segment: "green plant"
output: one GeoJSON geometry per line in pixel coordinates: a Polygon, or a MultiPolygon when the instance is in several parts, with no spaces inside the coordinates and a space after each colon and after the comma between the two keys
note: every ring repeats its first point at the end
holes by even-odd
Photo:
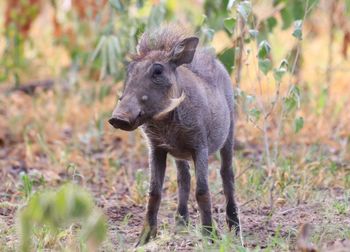
{"type": "Polygon", "coordinates": [[[217,31],[222,30],[226,32],[227,36],[233,42],[217,54],[229,73],[235,70],[236,92],[238,111],[246,115],[247,121],[251,123],[261,131],[264,144],[264,154],[268,176],[271,176],[274,168],[277,164],[280,150],[280,139],[287,128],[292,128],[295,133],[299,133],[304,125],[304,118],[298,114],[301,104],[301,91],[298,86],[297,80],[292,77],[297,74],[297,68],[300,63],[303,34],[303,23],[317,4],[319,0],[297,1],[282,0],[273,2],[273,11],[261,18],[253,7],[255,1],[244,0],[240,1],[206,1],[204,6],[207,18],[206,23],[217,31]],[[279,23],[278,15],[280,17],[282,29],[294,28],[291,34],[295,39],[295,45],[291,51],[287,53],[287,57],[283,58],[279,64],[274,63],[275,54],[269,41],[270,35],[279,23]],[[243,61],[247,61],[255,67],[255,76],[257,85],[255,94],[248,93],[241,89],[240,84],[242,69],[244,68],[243,61]],[[261,96],[265,83],[275,82],[273,97],[267,103],[261,96]],[[273,133],[267,132],[272,123],[271,118],[277,118],[277,125],[273,133]]]}
{"type": "MultiPolygon", "coordinates": [[[[38,245],[44,237],[49,236],[55,240],[59,240],[67,227],[75,223],[80,223],[81,227],[80,238],[81,249],[85,252],[87,243],[92,248],[96,248],[105,238],[107,228],[105,219],[101,212],[96,208],[90,195],[86,192],[77,186],[72,184],[68,184],[63,186],[56,191],[46,191],[34,194],[29,200],[25,207],[19,210],[20,241],[20,251],[31,251],[32,247],[32,238],[34,234],[39,241],[38,245]]],[[[44,243],[43,248],[46,247],[44,243]]]]}
{"type": "Polygon", "coordinates": [[[26,173],[22,172],[20,175],[20,176],[22,183],[21,189],[20,189],[24,195],[25,198],[27,199],[31,196],[33,192],[32,190],[33,186],[33,182],[30,177],[26,173]]]}
{"type": "Polygon", "coordinates": [[[142,14],[144,11],[144,1],[138,1],[134,4],[129,1],[110,0],[107,6],[109,10],[109,20],[104,29],[103,33],[100,37],[95,49],[90,58],[90,64],[93,69],[100,69],[100,79],[102,79],[109,75],[118,80],[124,79],[124,66],[127,62],[127,55],[135,52],[138,37],[146,29],[157,27],[170,16],[171,8],[165,1],[162,1],[158,4],[152,5],[150,9],[148,18],[143,17],[142,14]],[[135,10],[135,6],[137,11],[136,15],[132,17],[129,14],[132,8],[135,10]],[[123,20],[123,26],[114,21],[118,18],[123,20]]]}
{"type": "Polygon", "coordinates": [[[334,202],[333,206],[337,213],[337,214],[341,214],[343,215],[347,213],[348,213],[349,209],[349,204],[346,202],[341,201],[337,201],[335,202],[334,202]]]}

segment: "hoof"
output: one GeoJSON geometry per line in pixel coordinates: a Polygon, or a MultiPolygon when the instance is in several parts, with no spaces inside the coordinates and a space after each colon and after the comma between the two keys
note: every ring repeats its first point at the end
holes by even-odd
{"type": "Polygon", "coordinates": [[[208,239],[210,243],[216,243],[214,242],[221,239],[221,237],[219,232],[216,228],[209,226],[211,227],[203,227],[202,230],[202,235],[208,239]]]}
{"type": "Polygon", "coordinates": [[[233,217],[228,217],[227,215],[226,220],[227,224],[230,231],[233,230],[234,230],[236,235],[238,235],[240,230],[240,226],[238,216],[236,215],[231,216],[233,217]]]}
{"type": "Polygon", "coordinates": [[[187,227],[189,222],[188,220],[188,216],[186,216],[176,215],[175,220],[176,226],[179,227],[187,227]]]}
{"type": "Polygon", "coordinates": [[[157,227],[155,226],[151,226],[147,224],[148,225],[144,225],[144,226],[139,237],[139,241],[137,243],[135,247],[141,246],[144,245],[149,242],[151,238],[155,238],[157,233],[157,227]]]}

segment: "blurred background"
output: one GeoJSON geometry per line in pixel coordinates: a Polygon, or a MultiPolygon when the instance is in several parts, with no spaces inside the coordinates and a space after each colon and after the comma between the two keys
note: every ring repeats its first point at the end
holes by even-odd
{"type": "MultiPolygon", "coordinates": [[[[190,29],[200,38],[201,46],[213,47],[218,57],[231,75],[236,97],[236,138],[234,167],[236,174],[236,195],[241,207],[244,240],[248,248],[267,248],[281,250],[295,249],[299,225],[309,222],[316,226],[314,234],[310,239],[320,247],[338,245],[337,240],[347,241],[350,237],[349,219],[350,157],[350,64],[349,60],[350,30],[350,0],[344,0],[188,0],[49,0],[12,0],[0,2],[0,209],[1,220],[0,248],[9,249],[16,247],[19,239],[14,226],[16,210],[28,201],[35,192],[50,190],[68,182],[78,184],[92,194],[94,202],[104,211],[108,224],[108,231],[103,246],[104,250],[126,249],[134,242],[141,227],[148,187],[147,146],[139,130],[129,133],[112,129],[107,121],[120,95],[129,55],[136,51],[137,40],[143,32],[154,29],[164,24],[175,22],[190,29]]],[[[172,215],[176,208],[176,172],[173,159],[168,158],[168,167],[160,216],[161,237],[155,245],[157,249],[203,249],[194,238],[172,237],[172,215]]],[[[220,157],[216,155],[210,159],[210,177],[215,219],[219,227],[224,230],[224,201],[218,169],[220,157]]],[[[59,249],[76,246],[74,242],[66,243],[75,232],[71,230],[58,238],[42,240],[46,233],[34,235],[35,247],[59,249]]],[[[191,194],[191,214],[194,224],[199,223],[196,203],[191,194]]],[[[225,239],[218,245],[230,250],[241,243],[225,239]]]]}

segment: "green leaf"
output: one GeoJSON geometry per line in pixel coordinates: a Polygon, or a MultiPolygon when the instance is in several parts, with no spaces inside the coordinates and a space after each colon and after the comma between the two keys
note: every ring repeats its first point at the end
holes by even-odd
{"type": "Polygon", "coordinates": [[[251,104],[256,101],[256,100],[255,96],[247,94],[245,97],[247,102],[247,104],[251,104]]]}
{"type": "Polygon", "coordinates": [[[280,64],[279,68],[284,68],[288,69],[288,65],[289,65],[288,61],[285,59],[283,59],[280,64]]]}
{"type": "Polygon", "coordinates": [[[269,54],[271,50],[271,47],[269,43],[265,40],[264,40],[260,42],[258,49],[258,57],[259,59],[263,59],[267,58],[267,57],[269,54]]]}
{"type": "Polygon", "coordinates": [[[230,10],[234,5],[236,1],[237,0],[229,0],[228,4],[227,5],[227,10],[230,10]]]}
{"type": "Polygon", "coordinates": [[[272,66],[270,59],[266,58],[264,59],[259,59],[259,68],[265,75],[271,70],[272,66]]]}
{"type": "Polygon", "coordinates": [[[302,40],[302,29],[303,21],[301,20],[296,20],[294,23],[294,30],[292,34],[295,37],[299,40],[302,40]]]}
{"type": "Polygon", "coordinates": [[[220,54],[218,56],[219,59],[225,67],[227,71],[231,74],[233,69],[235,58],[235,50],[234,48],[231,48],[227,49],[220,54]]]}
{"type": "Polygon", "coordinates": [[[350,0],[345,0],[345,13],[348,15],[350,15],[350,0]]]}
{"type": "Polygon", "coordinates": [[[325,107],[327,103],[328,97],[329,99],[329,94],[327,89],[323,89],[321,93],[320,94],[320,95],[317,100],[317,112],[320,113],[322,112],[325,107]]]}
{"type": "Polygon", "coordinates": [[[257,37],[259,33],[257,30],[253,29],[249,29],[249,33],[252,38],[257,38],[257,37]]]}
{"type": "Polygon", "coordinates": [[[250,1],[244,1],[240,3],[239,3],[237,7],[237,11],[243,19],[246,23],[247,22],[252,9],[252,7],[250,1]]]}
{"type": "Polygon", "coordinates": [[[273,28],[277,26],[277,22],[276,18],[272,17],[269,17],[266,21],[269,33],[270,32],[272,32],[273,28]]]}
{"type": "Polygon", "coordinates": [[[102,48],[106,41],[107,37],[103,35],[99,41],[91,57],[91,61],[94,61],[101,51],[102,48]]]}
{"type": "Polygon", "coordinates": [[[289,91],[289,93],[288,91],[289,96],[293,96],[297,98],[298,100],[298,104],[300,101],[299,102],[300,98],[300,90],[298,86],[294,85],[293,85],[289,91]]]}
{"type": "Polygon", "coordinates": [[[287,70],[283,69],[277,68],[278,69],[274,69],[274,79],[278,82],[280,82],[282,78],[286,71],[287,70]]]}
{"type": "Polygon", "coordinates": [[[282,2],[286,0],[273,0],[273,5],[274,7],[281,3],[282,2]]]}
{"type": "Polygon", "coordinates": [[[101,80],[106,76],[108,69],[108,43],[104,43],[101,50],[101,56],[102,66],[100,72],[100,80],[101,80]]]}
{"type": "Polygon", "coordinates": [[[112,37],[114,49],[116,54],[119,55],[121,51],[120,44],[118,38],[115,36],[110,36],[112,37]]]}
{"type": "Polygon", "coordinates": [[[303,117],[299,117],[295,119],[294,124],[294,132],[297,133],[302,129],[304,125],[304,121],[303,117]]]}
{"type": "Polygon", "coordinates": [[[204,40],[207,41],[212,41],[215,34],[215,30],[210,28],[204,27],[202,29],[202,33],[204,37],[204,40]]]}
{"type": "Polygon", "coordinates": [[[232,34],[234,30],[236,23],[236,19],[232,17],[230,18],[228,18],[224,20],[224,26],[228,32],[232,34]]]}
{"type": "Polygon", "coordinates": [[[302,19],[303,18],[305,14],[305,10],[306,8],[310,8],[311,4],[311,0],[307,1],[303,0],[294,0],[292,4],[290,4],[291,12],[294,20],[298,19],[302,19]]]}
{"type": "Polygon", "coordinates": [[[295,86],[292,86],[288,93],[288,97],[286,98],[285,99],[284,104],[285,102],[285,107],[287,112],[289,112],[299,107],[300,107],[300,91],[298,87],[294,85],[295,86]]]}
{"type": "Polygon", "coordinates": [[[259,120],[261,113],[261,111],[255,108],[254,108],[250,110],[249,113],[249,117],[251,117],[255,123],[256,122],[259,120]]]}
{"type": "Polygon", "coordinates": [[[27,174],[21,172],[20,175],[22,182],[23,189],[22,189],[24,193],[26,198],[29,198],[27,197],[31,196],[32,192],[32,188],[33,182],[29,177],[27,174]]]}
{"type": "MultiPolygon", "coordinates": [[[[46,191],[34,194],[29,200],[25,207],[21,208],[19,214],[19,223],[20,251],[31,251],[32,235],[38,232],[38,228],[46,228],[52,235],[53,240],[57,240],[62,233],[64,229],[73,224],[78,223],[82,226],[81,235],[83,244],[92,244],[96,247],[91,250],[95,251],[98,245],[103,242],[106,236],[107,226],[106,220],[101,211],[94,206],[94,202],[90,194],[75,185],[68,184],[63,186],[57,191],[46,191]]],[[[39,240],[38,242],[44,242],[39,240]]]]}
{"type": "Polygon", "coordinates": [[[286,29],[290,27],[293,21],[293,19],[290,9],[289,10],[286,6],[286,8],[283,8],[280,12],[282,19],[283,22],[282,29],[286,29]]]}
{"type": "Polygon", "coordinates": [[[109,2],[115,9],[119,11],[123,11],[124,9],[122,3],[118,0],[109,0],[109,2]]]}
{"type": "Polygon", "coordinates": [[[117,71],[116,68],[117,62],[116,58],[117,58],[114,45],[113,46],[114,42],[112,36],[110,36],[108,40],[108,49],[107,47],[108,55],[108,66],[109,72],[111,75],[115,75],[117,71]]]}
{"type": "Polygon", "coordinates": [[[284,102],[286,109],[287,112],[289,112],[293,110],[297,107],[297,103],[294,97],[289,97],[285,98],[284,102]]]}
{"type": "Polygon", "coordinates": [[[143,7],[144,5],[144,0],[137,0],[136,5],[138,9],[139,7],[139,9],[143,7]]]}
{"type": "Polygon", "coordinates": [[[149,29],[153,29],[160,26],[163,21],[164,21],[166,14],[166,9],[163,4],[159,4],[157,5],[153,5],[150,13],[148,17],[147,24],[147,28],[149,29]]]}
{"type": "Polygon", "coordinates": [[[280,64],[279,68],[275,69],[274,70],[274,77],[277,82],[280,82],[284,74],[287,72],[288,68],[288,63],[286,59],[283,59],[280,64]]]}
{"type": "Polygon", "coordinates": [[[85,221],[83,228],[81,231],[81,236],[83,239],[83,241],[92,241],[98,244],[102,243],[104,240],[106,236],[107,232],[107,223],[105,218],[101,212],[99,211],[94,211],[85,221]]]}
{"type": "Polygon", "coordinates": [[[99,91],[99,100],[102,101],[103,101],[103,99],[109,95],[111,90],[111,87],[107,85],[101,85],[99,91]]]}

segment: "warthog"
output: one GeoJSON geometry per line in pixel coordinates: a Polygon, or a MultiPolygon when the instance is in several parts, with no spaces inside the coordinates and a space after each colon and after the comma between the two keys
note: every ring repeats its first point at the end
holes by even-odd
{"type": "Polygon", "coordinates": [[[138,244],[144,244],[157,234],[157,215],[160,204],[162,188],[166,166],[166,159],[168,152],[176,159],[178,191],[178,205],[176,217],[177,224],[188,224],[188,203],[190,188],[190,168],[188,160],[194,160],[196,183],[196,199],[199,207],[204,233],[209,234],[213,231],[211,211],[211,202],[208,181],[208,156],[219,150],[221,155],[221,175],[223,183],[223,189],[226,199],[226,219],[229,227],[239,231],[239,222],[234,195],[234,175],[232,166],[234,119],[234,99],[230,76],[211,50],[202,48],[196,50],[199,41],[198,37],[188,36],[178,29],[171,27],[163,27],[156,31],[143,34],[138,45],[137,54],[133,55],[131,63],[128,65],[124,91],[117,106],[114,110],[109,123],[115,127],[129,132],[141,126],[147,138],[149,146],[149,163],[151,171],[150,186],[148,205],[144,224],[138,244]]]}

